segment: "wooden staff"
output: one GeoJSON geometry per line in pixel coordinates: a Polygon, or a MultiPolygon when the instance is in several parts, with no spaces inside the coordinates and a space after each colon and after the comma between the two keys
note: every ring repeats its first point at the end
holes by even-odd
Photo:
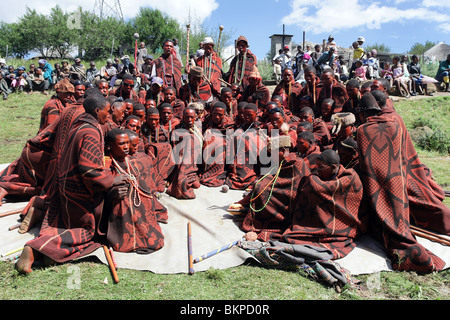
{"type": "Polygon", "coordinates": [[[193,264],[192,245],[191,228],[191,224],[189,221],[187,225],[188,229],[188,252],[189,270],[189,274],[193,274],[194,273],[193,264]]]}
{"type": "Polygon", "coordinates": [[[220,51],[219,51],[221,43],[222,33],[224,28],[221,24],[221,26],[219,26],[219,35],[217,47],[217,53],[220,54],[220,51]]]}
{"type": "Polygon", "coordinates": [[[186,25],[187,29],[187,41],[186,58],[186,66],[190,65],[189,64],[190,57],[189,52],[189,46],[190,42],[189,38],[190,30],[190,24],[188,24],[186,25]]]}
{"type": "Polygon", "coordinates": [[[422,237],[431,241],[440,243],[441,244],[446,246],[450,246],[450,239],[445,237],[423,229],[415,226],[410,226],[411,231],[414,235],[422,237]]]}
{"type": "Polygon", "coordinates": [[[14,230],[20,227],[21,225],[21,223],[14,225],[8,228],[9,232],[10,231],[14,230]]]}
{"type": "Polygon", "coordinates": [[[106,247],[108,246],[103,246],[104,252],[106,257],[112,274],[114,279],[114,282],[117,283],[119,282],[119,280],[117,272],[115,266],[108,248],[106,247]]]}
{"type": "Polygon", "coordinates": [[[20,213],[25,209],[23,208],[15,208],[17,209],[13,209],[3,212],[4,213],[0,213],[0,218],[3,217],[9,216],[15,214],[20,213]]]}
{"type": "Polygon", "coordinates": [[[134,67],[135,65],[135,69],[137,72],[137,59],[138,47],[138,43],[139,35],[138,33],[134,33],[134,35],[133,35],[135,39],[135,52],[134,59],[135,57],[135,62],[134,67]]]}
{"type": "Polygon", "coordinates": [[[231,84],[220,78],[219,77],[219,81],[230,87],[231,87],[231,84]]]}

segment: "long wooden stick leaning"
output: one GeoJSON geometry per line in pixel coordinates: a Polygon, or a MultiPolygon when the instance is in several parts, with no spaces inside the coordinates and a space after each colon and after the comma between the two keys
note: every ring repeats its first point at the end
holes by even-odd
{"type": "Polygon", "coordinates": [[[442,236],[426,230],[420,228],[415,226],[410,226],[411,231],[414,235],[422,237],[431,241],[439,243],[443,245],[450,246],[450,239],[446,238],[442,236]]]}
{"type": "Polygon", "coordinates": [[[114,282],[117,283],[119,282],[119,280],[117,272],[115,266],[108,248],[105,246],[103,246],[104,252],[108,262],[111,272],[113,276],[114,282]]]}
{"type": "Polygon", "coordinates": [[[219,81],[220,81],[226,85],[231,87],[231,84],[220,78],[219,77],[219,81]]]}
{"type": "Polygon", "coordinates": [[[217,47],[217,54],[221,55],[220,54],[220,49],[222,34],[224,28],[221,24],[221,26],[219,26],[219,35],[217,47]]]}
{"type": "Polygon", "coordinates": [[[187,29],[187,39],[186,56],[186,66],[190,65],[189,64],[190,57],[189,50],[190,39],[189,38],[190,28],[190,24],[188,24],[186,25],[187,29]]]}
{"type": "Polygon", "coordinates": [[[188,254],[189,270],[189,274],[193,274],[194,273],[193,264],[192,245],[191,225],[191,224],[189,221],[187,225],[188,229],[188,254]]]}
{"type": "Polygon", "coordinates": [[[194,258],[194,263],[198,263],[219,253],[227,250],[231,248],[243,240],[242,238],[240,239],[232,242],[208,253],[199,257],[195,259],[194,258]]]}

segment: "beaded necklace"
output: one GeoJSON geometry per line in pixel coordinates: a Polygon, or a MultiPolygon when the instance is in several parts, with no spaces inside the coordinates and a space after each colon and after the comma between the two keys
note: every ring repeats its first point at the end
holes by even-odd
{"type": "Polygon", "coordinates": [[[257,181],[254,188],[253,187],[252,197],[250,200],[250,209],[255,212],[259,212],[263,210],[266,207],[270,200],[272,195],[275,184],[279,176],[284,160],[282,160],[280,164],[276,173],[272,179],[263,189],[258,195],[254,197],[254,192],[255,194],[256,187],[258,184],[260,182],[269,175],[271,174],[272,170],[257,181]],[[264,191],[269,187],[270,184],[272,186],[271,187],[269,195],[267,200],[261,209],[256,209],[252,206],[252,202],[253,202],[258,198],[259,198],[264,191]]]}
{"type": "Polygon", "coordinates": [[[144,188],[140,187],[136,177],[139,176],[139,171],[131,165],[127,156],[125,159],[126,169],[123,169],[117,162],[113,157],[112,160],[116,169],[119,174],[125,174],[128,178],[133,188],[134,193],[133,200],[133,204],[138,208],[141,204],[141,200],[140,196],[143,196],[147,198],[152,198],[151,192],[143,189],[144,188]]]}
{"type": "Polygon", "coordinates": [[[245,66],[247,58],[247,51],[246,51],[243,56],[241,71],[241,76],[239,77],[239,59],[236,60],[235,71],[235,79],[237,83],[241,84],[242,81],[244,76],[245,66]]]}

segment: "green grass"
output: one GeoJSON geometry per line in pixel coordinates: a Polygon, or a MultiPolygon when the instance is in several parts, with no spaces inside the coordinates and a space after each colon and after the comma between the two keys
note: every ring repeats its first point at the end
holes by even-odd
{"type": "MultiPolygon", "coordinates": [[[[363,284],[362,289],[347,288],[340,294],[325,284],[315,282],[303,274],[295,272],[262,268],[253,264],[248,264],[224,270],[212,269],[192,275],[184,274],[155,274],[150,272],[122,269],[118,270],[120,282],[114,285],[108,266],[91,259],[84,259],[79,261],[35,270],[27,276],[18,275],[12,262],[0,262],[0,300],[237,300],[430,300],[450,300],[450,270],[424,275],[418,275],[412,272],[382,272],[377,274],[356,276],[363,284]],[[368,285],[375,282],[375,286],[368,285]],[[78,277],[80,281],[74,282],[78,277]]],[[[40,110],[49,97],[37,93],[31,96],[11,94],[9,100],[0,102],[0,163],[12,162],[19,156],[26,140],[32,137],[36,134],[40,119],[40,110]]],[[[450,109],[450,98],[432,98],[428,100],[398,102],[395,107],[402,114],[408,127],[419,117],[432,117],[437,124],[448,128],[448,113],[450,109]]],[[[431,168],[437,181],[444,186],[450,186],[450,165],[448,155],[417,149],[422,161],[431,168]]]]}

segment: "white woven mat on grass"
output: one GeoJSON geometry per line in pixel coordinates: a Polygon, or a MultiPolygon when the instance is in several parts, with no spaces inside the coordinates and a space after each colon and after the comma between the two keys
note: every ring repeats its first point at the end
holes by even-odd
{"type": "MultiPolygon", "coordinates": [[[[165,194],[162,195],[161,202],[168,210],[169,220],[167,224],[160,224],[165,238],[164,248],[147,255],[115,252],[114,257],[119,268],[143,270],[161,274],[187,273],[189,269],[187,223],[191,221],[192,256],[196,258],[242,238],[244,234],[239,228],[239,220],[229,214],[226,210],[230,204],[242,198],[243,191],[230,190],[226,193],[221,192],[221,188],[209,188],[202,185],[196,192],[196,199],[188,200],[178,200],[165,194]]],[[[382,246],[367,234],[358,239],[356,248],[347,256],[336,261],[343,267],[349,270],[353,275],[373,273],[392,270],[382,246]]],[[[29,240],[34,238],[38,232],[36,227],[26,234],[19,234],[16,229],[9,232],[8,228],[18,223],[19,215],[14,215],[0,218],[0,255],[21,247],[29,240]]],[[[224,269],[239,266],[252,256],[240,248],[234,247],[193,265],[195,272],[208,270],[209,268],[224,269]]],[[[450,247],[418,237],[418,241],[428,249],[446,262],[445,268],[450,267],[450,247]]],[[[10,209],[25,207],[25,202],[13,203],[6,202],[0,209],[0,214],[10,209]]],[[[95,256],[103,263],[108,263],[101,247],[88,256],[95,256]]],[[[0,258],[4,260],[17,254],[6,257],[0,258]]]]}

